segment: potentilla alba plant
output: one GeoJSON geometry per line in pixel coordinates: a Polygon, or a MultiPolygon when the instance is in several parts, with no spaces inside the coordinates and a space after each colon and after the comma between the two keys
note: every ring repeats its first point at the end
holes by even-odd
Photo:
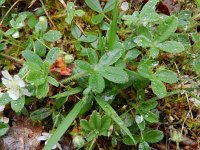
{"type": "MultiPolygon", "coordinates": [[[[36,138],[40,141],[45,141],[45,145],[46,145],[48,141],[52,135],[52,134],[45,132],[43,132],[41,136],[40,136],[36,138]]],[[[61,145],[59,143],[55,144],[52,148],[53,149],[59,148],[57,149],[62,150],[61,145]]]]}
{"type": "Polygon", "coordinates": [[[25,82],[17,75],[14,75],[14,77],[11,76],[7,70],[1,72],[3,76],[2,81],[2,83],[6,86],[7,90],[7,92],[9,96],[12,100],[16,100],[20,98],[20,97],[24,95],[29,96],[31,96],[31,93],[25,88],[26,86],[25,82]]]}

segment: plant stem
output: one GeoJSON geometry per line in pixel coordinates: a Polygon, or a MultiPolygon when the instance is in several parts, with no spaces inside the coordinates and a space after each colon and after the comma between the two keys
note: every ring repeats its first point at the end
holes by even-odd
{"type": "Polygon", "coordinates": [[[86,72],[80,72],[82,73],[78,73],[72,76],[67,78],[60,81],[61,84],[68,83],[69,82],[77,79],[85,76],[88,75],[86,72]]]}
{"type": "Polygon", "coordinates": [[[92,141],[88,150],[92,150],[93,147],[96,141],[96,136],[92,141]]]}
{"type": "Polygon", "coordinates": [[[16,62],[17,63],[22,65],[23,63],[24,62],[19,59],[5,54],[1,53],[0,54],[1,56],[5,57],[5,58],[16,62]]]}

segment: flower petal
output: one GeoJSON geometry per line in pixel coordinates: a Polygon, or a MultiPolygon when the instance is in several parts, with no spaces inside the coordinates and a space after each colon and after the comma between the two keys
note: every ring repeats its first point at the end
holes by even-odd
{"type": "Polygon", "coordinates": [[[8,94],[10,98],[14,99],[12,100],[17,100],[20,96],[19,90],[11,89],[7,91],[8,94]]]}
{"type": "Polygon", "coordinates": [[[40,141],[46,141],[47,139],[47,137],[45,136],[41,136],[37,137],[37,140],[40,141]]]}
{"type": "Polygon", "coordinates": [[[6,105],[0,105],[0,112],[2,112],[4,110],[5,106],[6,105]]]}
{"type": "Polygon", "coordinates": [[[31,96],[33,94],[31,93],[25,88],[21,88],[22,95],[31,96]]]}
{"type": "Polygon", "coordinates": [[[3,76],[7,79],[12,80],[13,78],[12,77],[6,69],[5,71],[3,71],[1,72],[3,76]]]}
{"type": "Polygon", "coordinates": [[[18,85],[21,87],[25,87],[25,83],[24,82],[18,75],[14,75],[14,80],[17,84],[18,85]]]}

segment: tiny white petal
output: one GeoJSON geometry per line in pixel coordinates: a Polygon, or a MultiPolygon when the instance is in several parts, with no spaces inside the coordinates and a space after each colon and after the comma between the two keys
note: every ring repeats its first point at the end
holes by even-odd
{"type": "Polygon", "coordinates": [[[123,2],[121,5],[121,10],[126,11],[129,9],[129,3],[127,2],[123,2]]]}
{"type": "Polygon", "coordinates": [[[5,71],[1,71],[2,75],[7,79],[12,80],[12,77],[6,69],[5,71]]]}
{"type": "Polygon", "coordinates": [[[33,94],[31,93],[27,90],[28,89],[23,88],[22,87],[21,91],[23,95],[30,96],[33,94]]]}
{"type": "Polygon", "coordinates": [[[45,136],[41,136],[37,137],[37,140],[40,141],[46,141],[47,139],[47,137],[45,136]]]}
{"type": "Polygon", "coordinates": [[[17,84],[21,87],[25,87],[25,83],[24,82],[18,75],[14,75],[14,79],[17,84]]]}
{"type": "Polygon", "coordinates": [[[10,98],[14,99],[12,100],[17,100],[20,96],[20,95],[19,91],[18,91],[14,89],[11,89],[7,91],[8,94],[10,98]]]}
{"type": "Polygon", "coordinates": [[[13,36],[11,37],[15,38],[19,38],[19,31],[17,31],[11,35],[13,36]]]}

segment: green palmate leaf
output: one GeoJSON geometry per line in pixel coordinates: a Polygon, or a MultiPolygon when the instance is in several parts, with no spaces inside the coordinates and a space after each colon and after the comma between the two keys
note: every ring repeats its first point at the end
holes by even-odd
{"type": "Polygon", "coordinates": [[[78,68],[84,71],[90,72],[93,71],[92,67],[91,66],[88,62],[80,60],[76,60],[75,63],[78,68]]]}
{"type": "Polygon", "coordinates": [[[47,54],[45,61],[49,63],[49,65],[53,64],[56,60],[59,54],[59,51],[60,49],[56,47],[54,47],[51,49],[50,50],[47,54]]]}
{"type": "Polygon", "coordinates": [[[30,62],[38,64],[40,66],[41,66],[43,65],[43,61],[42,60],[38,55],[31,51],[27,50],[22,52],[22,55],[27,61],[31,61],[30,62]]]}
{"type": "Polygon", "coordinates": [[[6,0],[0,0],[0,6],[4,4],[6,0]]]}
{"type": "Polygon", "coordinates": [[[34,121],[37,121],[42,120],[46,118],[52,114],[52,112],[50,108],[43,108],[39,109],[35,111],[30,114],[30,118],[34,121]]]}
{"type": "Polygon", "coordinates": [[[149,49],[149,53],[150,57],[155,58],[159,55],[159,49],[155,48],[156,47],[152,47],[149,49]]]}
{"type": "Polygon", "coordinates": [[[143,142],[139,144],[139,150],[151,150],[151,149],[148,143],[147,142],[143,142]]]}
{"type": "Polygon", "coordinates": [[[158,0],[149,0],[144,6],[141,11],[140,16],[141,19],[146,22],[153,22],[159,20],[159,15],[155,12],[155,8],[156,4],[160,1],[158,0]]]}
{"type": "Polygon", "coordinates": [[[9,128],[9,125],[0,121],[0,137],[4,135],[8,132],[9,128]]]}
{"type": "Polygon", "coordinates": [[[139,74],[146,78],[150,78],[153,74],[153,61],[149,60],[143,60],[145,61],[141,61],[139,64],[138,69],[139,74]]]}
{"type": "Polygon", "coordinates": [[[68,91],[61,93],[55,95],[50,98],[53,98],[58,99],[64,97],[68,97],[68,96],[76,94],[82,91],[82,88],[78,87],[70,89],[68,91]]]}
{"type": "Polygon", "coordinates": [[[151,83],[151,87],[154,93],[155,94],[156,94],[158,98],[162,98],[166,96],[167,92],[165,85],[161,82],[163,81],[157,80],[152,80],[151,83]]]}
{"type": "Polygon", "coordinates": [[[145,121],[142,115],[136,115],[135,120],[139,128],[139,129],[143,131],[145,128],[145,121]]]}
{"type": "Polygon", "coordinates": [[[45,33],[43,37],[44,39],[45,40],[49,42],[54,42],[58,40],[62,37],[62,35],[59,31],[55,30],[50,30],[46,33],[45,33]]]}
{"type": "MultiPolygon", "coordinates": [[[[34,44],[35,53],[41,57],[45,56],[46,52],[46,48],[41,42],[37,41],[35,41],[34,44]]],[[[42,39],[39,40],[42,41],[44,43],[42,39]]]]}
{"type": "Polygon", "coordinates": [[[20,98],[16,100],[12,100],[11,103],[11,108],[16,112],[22,112],[20,111],[24,108],[25,100],[25,96],[21,96],[20,98]]]}
{"type": "Polygon", "coordinates": [[[117,67],[106,66],[108,67],[104,66],[106,67],[101,67],[99,70],[100,74],[105,78],[110,81],[114,82],[115,83],[123,83],[127,82],[129,77],[128,78],[128,74],[121,68],[117,67]]]}
{"type": "Polygon", "coordinates": [[[176,54],[177,53],[183,52],[185,49],[181,42],[171,41],[165,41],[165,42],[157,44],[156,47],[163,51],[176,54]]]}
{"type": "Polygon", "coordinates": [[[176,73],[172,71],[164,69],[165,70],[160,70],[156,72],[156,77],[160,78],[158,79],[160,80],[167,83],[176,83],[178,80],[176,73]]]}
{"type": "Polygon", "coordinates": [[[125,126],[122,120],[118,115],[114,109],[107,103],[103,100],[99,98],[95,97],[97,98],[95,98],[97,102],[100,106],[106,113],[107,115],[111,117],[113,121],[115,121],[116,124],[119,125],[122,130],[130,137],[134,144],[135,143],[136,145],[136,142],[128,128],[125,126]]]}
{"type": "Polygon", "coordinates": [[[94,49],[90,48],[84,48],[83,50],[82,48],[81,55],[82,56],[87,56],[89,58],[90,64],[97,64],[98,60],[98,58],[97,54],[94,49]]]}
{"type": "Polygon", "coordinates": [[[119,59],[122,55],[122,54],[121,50],[117,49],[115,50],[113,50],[106,53],[101,57],[99,62],[101,66],[102,65],[107,65],[108,66],[114,64],[118,59],[119,61],[119,59]]]}
{"type": "Polygon", "coordinates": [[[104,115],[101,120],[101,131],[108,130],[110,126],[111,122],[111,118],[107,115],[104,115]]]}
{"type": "Polygon", "coordinates": [[[101,125],[101,118],[100,114],[95,111],[94,111],[90,117],[89,121],[89,125],[91,129],[95,130],[96,129],[100,129],[101,125]]]}
{"type": "Polygon", "coordinates": [[[103,11],[99,2],[99,0],[85,0],[86,3],[91,9],[100,13],[103,11]]]}
{"type": "Polygon", "coordinates": [[[111,24],[108,37],[108,47],[111,51],[113,49],[116,42],[116,38],[117,36],[116,31],[117,33],[117,27],[118,13],[118,0],[115,0],[114,6],[114,10],[115,14],[114,12],[113,17],[111,24]]]}
{"type": "Polygon", "coordinates": [[[149,122],[151,123],[155,123],[159,121],[158,119],[158,115],[157,115],[150,111],[146,112],[145,111],[144,119],[149,122]]]}
{"type": "Polygon", "coordinates": [[[143,35],[139,35],[141,36],[137,36],[134,40],[134,41],[137,45],[145,48],[146,47],[151,47],[152,43],[152,41],[143,35]]]}
{"type": "Polygon", "coordinates": [[[76,38],[76,39],[80,38],[81,34],[81,32],[77,25],[76,24],[72,24],[71,28],[71,32],[74,38],[76,38]]]}
{"type": "Polygon", "coordinates": [[[102,76],[98,73],[94,72],[94,74],[93,72],[89,78],[89,85],[92,90],[93,91],[98,93],[102,93],[105,87],[105,82],[102,76]]]}
{"type": "Polygon", "coordinates": [[[102,22],[103,18],[104,18],[104,14],[99,14],[97,15],[92,17],[92,20],[91,20],[93,24],[100,24],[98,23],[102,22]]]}
{"type": "Polygon", "coordinates": [[[84,105],[85,99],[84,97],[83,99],[78,102],[70,112],[67,116],[67,117],[64,118],[62,122],[58,127],[54,133],[48,141],[48,142],[45,146],[43,150],[51,150],[53,146],[57,143],[65,132],[69,127],[74,120],[77,116],[81,110],[84,105]]]}
{"type": "Polygon", "coordinates": [[[58,81],[54,78],[50,76],[48,76],[47,79],[48,82],[53,85],[57,87],[59,86],[59,85],[58,81]]]}
{"type": "Polygon", "coordinates": [[[8,104],[11,100],[12,102],[12,97],[11,99],[7,93],[4,93],[4,94],[0,96],[0,105],[5,105],[8,104]]]}
{"type": "Polygon", "coordinates": [[[141,53],[138,49],[135,49],[128,51],[126,55],[125,54],[125,59],[128,60],[132,60],[138,57],[141,53]]]}
{"type": "Polygon", "coordinates": [[[164,136],[162,132],[158,130],[149,130],[151,131],[147,131],[143,133],[144,140],[149,143],[156,143],[162,140],[164,136]]]}
{"type": "Polygon", "coordinates": [[[86,131],[91,131],[92,129],[90,127],[89,123],[86,119],[82,119],[81,118],[80,123],[81,128],[85,130],[86,131]]]}
{"type": "Polygon", "coordinates": [[[33,84],[33,85],[38,86],[42,84],[44,84],[45,80],[46,80],[46,76],[44,76],[40,70],[36,71],[37,70],[33,71],[30,71],[28,74],[26,80],[27,78],[27,82],[33,84]]]}
{"type": "Polygon", "coordinates": [[[47,81],[45,81],[45,82],[37,87],[36,92],[36,97],[38,98],[42,98],[46,97],[49,91],[49,85],[47,81]]]}
{"type": "Polygon", "coordinates": [[[178,24],[178,20],[175,16],[171,16],[169,17],[168,17],[162,22],[161,23],[159,26],[157,31],[158,33],[156,40],[156,41],[160,43],[161,42],[165,41],[166,40],[176,31],[178,24]]]}
{"type": "Polygon", "coordinates": [[[103,10],[104,13],[108,12],[114,9],[115,4],[115,0],[109,0],[106,4],[103,10]]]}
{"type": "Polygon", "coordinates": [[[88,33],[84,35],[83,35],[78,39],[80,42],[84,42],[89,43],[93,42],[97,40],[98,36],[92,33],[88,33]]]}

